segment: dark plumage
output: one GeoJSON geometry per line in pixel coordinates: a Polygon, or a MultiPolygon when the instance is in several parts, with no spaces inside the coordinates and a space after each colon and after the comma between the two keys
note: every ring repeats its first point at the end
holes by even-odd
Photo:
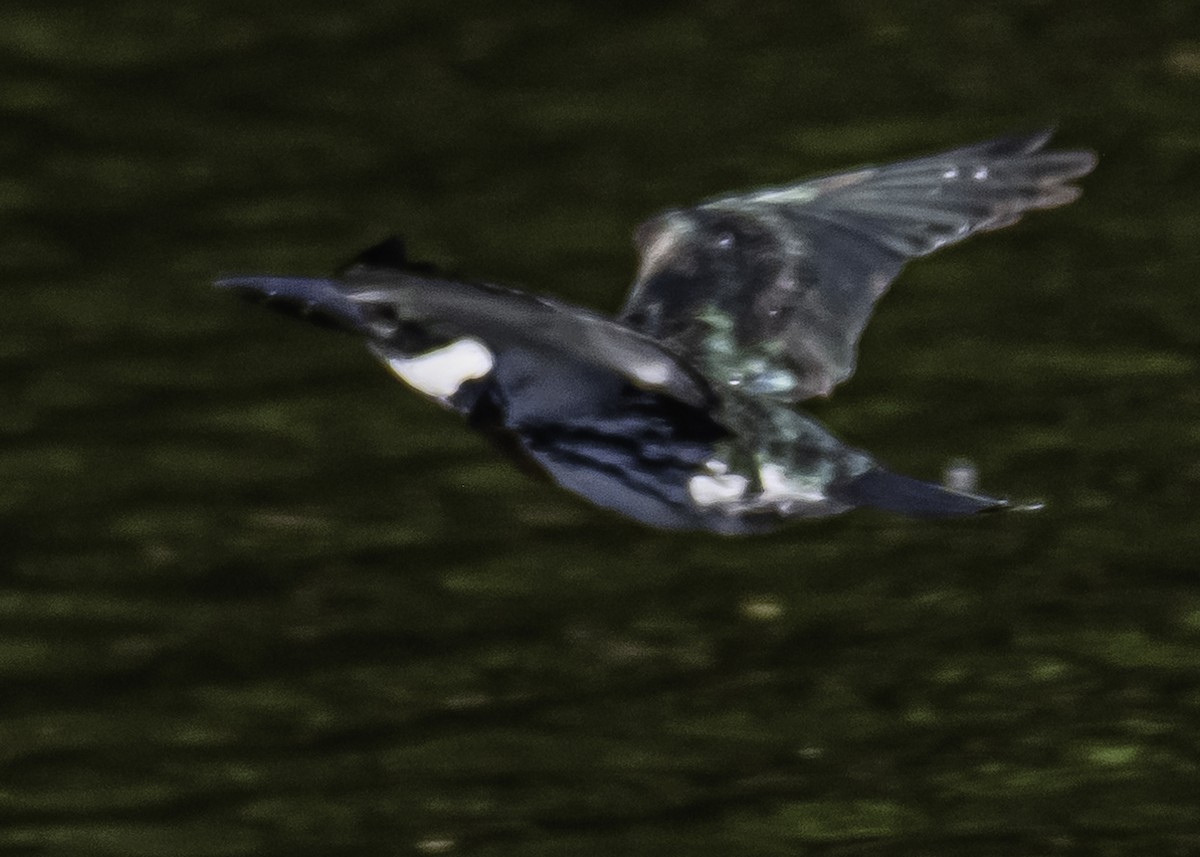
{"type": "Polygon", "coordinates": [[[1026,211],[1066,204],[1079,194],[1068,182],[1091,171],[1095,155],[1085,151],[1045,151],[1049,133],[1005,138],[891,165],[861,168],[792,185],[710,200],[691,208],[667,211],[639,227],[640,271],[618,319],[527,293],[444,277],[408,262],[397,238],[373,247],[332,279],[237,275],[217,282],[283,310],[356,333],[404,381],[502,442],[502,447],[535,464],[566,489],[650,526],[735,533],[762,531],[791,518],[827,516],[861,505],[917,516],[958,516],[1007,506],[1002,500],[959,492],[888,472],[866,454],[835,439],[795,403],[828,394],[854,371],[858,340],[875,304],[907,261],[974,233],[1015,223],[1026,211]]]}

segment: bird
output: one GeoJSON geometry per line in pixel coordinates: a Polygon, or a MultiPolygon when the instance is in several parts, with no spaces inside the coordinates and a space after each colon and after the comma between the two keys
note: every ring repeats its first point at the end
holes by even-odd
{"type": "Polygon", "coordinates": [[[655,529],[741,535],[767,532],[796,519],[821,518],[864,507],[916,518],[949,518],[1020,507],[1006,500],[894,473],[867,452],[842,442],[800,405],[829,395],[855,371],[858,343],[874,307],[907,262],[974,234],[1015,224],[1027,211],[1064,206],[1081,193],[1071,182],[1091,172],[1097,161],[1093,151],[1047,149],[1051,131],[1012,135],[885,165],[867,166],[668,209],[642,223],[634,233],[640,264],[621,311],[613,317],[550,297],[448,275],[431,265],[410,260],[402,238],[390,237],[361,253],[332,276],[223,275],[214,284],[293,316],[358,335],[374,356],[417,393],[460,415],[514,460],[593,504],[655,529]]]}

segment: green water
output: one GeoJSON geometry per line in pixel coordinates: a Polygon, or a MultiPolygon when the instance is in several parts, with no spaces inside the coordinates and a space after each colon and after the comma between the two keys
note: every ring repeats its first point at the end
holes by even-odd
{"type": "Polygon", "coordinates": [[[0,5],[0,854],[29,855],[936,855],[1183,854],[1200,852],[1200,372],[1200,19],[1191,3],[676,3],[672,4],[269,2],[48,2],[0,5]],[[1102,159],[1079,202],[913,265],[887,298],[864,340],[859,374],[818,412],[834,430],[904,472],[932,478],[953,455],[971,456],[988,491],[1048,501],[1044,512],[934,525],[863,513],[749,540],[659,534],[627,524],[514,472],[452,418],[408,395],[350,341],[244,306],[207,286],[220,271],[322,272],[388,232],[402,230],[416,252],[460,271],[613,310],[636,263],[628,237],[634,223],[663,207],[855,163],[917,153],[1056,122],[1064,145],[1095,147],[1102,159]]]}

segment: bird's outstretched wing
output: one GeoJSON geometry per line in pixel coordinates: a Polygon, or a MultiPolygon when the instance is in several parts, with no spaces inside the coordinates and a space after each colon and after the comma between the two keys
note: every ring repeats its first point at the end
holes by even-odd
{"type": "Polygon", "coordinates": [[[714,199],[689,209],[667,211],[642,225],[635,236],[641,256],[640,268],[620,320],[660,341],[700,367],[713,382],[793,402],[825,394],[853,374],[858,341],[875,303],[907,261],[975,233],[1012,224],[1029,210],[1059,206],[1075,199],[1080,191],[1067,183],[1090,172],[1096,159],[1089,150],[1045,151],[1048,133],[1008,137],[886,166],[869,166],[792,185],[714,199]]]}

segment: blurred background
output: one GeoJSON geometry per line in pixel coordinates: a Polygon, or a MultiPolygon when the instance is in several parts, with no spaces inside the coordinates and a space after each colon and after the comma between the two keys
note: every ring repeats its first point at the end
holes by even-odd
{"type": "Polygon", "coordinates": [[[1192,3],[907,2],[432,2],[44,0],[0,6],[0,853],[27,855],[859,855],[1180,854],[1200,852],[1200,531],[1195,524],[1199,471],[1200,24],[1192,3]],[[863,512],[747,540],[646,531],[520,475],[454,419],[408,393],[353,342],[243,305],[208,285],[222,271],[322,274],[387,233],[403,232],[414,254],[465,273],[613,311],[633,273],[632,226],[663,207],[842,167],[908,156],[1053,123],[1061,146],[1094,147],[1101,160],[1080,201],[912,265],[886,299],[865,337],[857,377],[815,410],[833,430],[903,472],[932,479],[957,454],[976,462],[985,491],[1048,503],[1043,513],[930,524],[863,512]]]}

